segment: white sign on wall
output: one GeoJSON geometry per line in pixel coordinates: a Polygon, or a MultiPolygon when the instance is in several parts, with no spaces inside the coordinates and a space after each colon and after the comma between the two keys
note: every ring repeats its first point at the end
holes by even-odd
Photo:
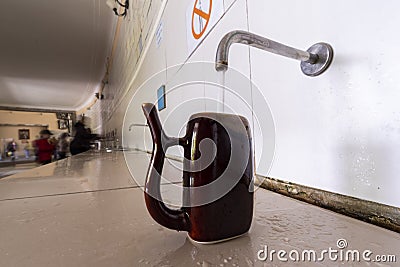
{"type": "Polygon", "coordinates": [[[223,0],[192,0],[187,10],[186,16],[187,38],[188,48],[188,52],[190,55],[193,51],[201,41],[208,33],[222,16],[224,11],[223,4],[223,0]]]}

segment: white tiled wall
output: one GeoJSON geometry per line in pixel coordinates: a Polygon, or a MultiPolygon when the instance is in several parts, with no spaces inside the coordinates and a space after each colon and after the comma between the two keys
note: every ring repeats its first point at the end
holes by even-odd
{"type": "MultiPolygon", "coordinates": [[[[400,206],[397,190],[400,186],[400,181],[397,177],[400,167],[397,163],[400,159],[400,109],[397,102],[400,98],[397,49],[400,41],[396,34],[400,19],[397,13],[400,4],[393,0],[382,3],[376,0],[363,1],[360,13],[360,3],[341,0],[329,3],[321,1],[297,2],[287,0],[273,1],[224,0],[225,14],[190,57],[188,53],[186,11],[195,1],[154,0],[150,1],[133,1],[129,17],[122,21],[117,50],[115,55],[109,83],[105,91],[106,99],[98,102],[86,115],[92,116],[101,114],[102,125],[91,125],[106,132],[116,128],[118,136],[124,133],[125,146],[152,148],[148,130],[127,130],[129,124],[122,126],[126,110],[131,99],[135,95],[124,120],[130,123],[145,123],[139,104],[146,101],[155,101],[157,88],[162,84],[167,84],[167,108],[159,113],[168,133],[175,136],[183,133],[181,129],[189,116],[194,112],[219,110],[214,99],[224,99],[226,105],[233,107],[248,118],[253,126],[257,173],[335,192],[396,206],[400,206]],[[313,44],[323,41],[333,45],[335,55],[332,65],[328,71],[321,76],[310,78],[301,73],[299,62],[242,45],[233,45],[229,58],[230,66],[252,81],[253,85],[235,75],[233,70],[227,71],[225,79],[226,83],[237,95],[226,91],[224,96],[213,86],[200,83],[189,86],[183,90],[171,90],[174,84],[192,80],[218,82],[222,75],[214,71],[213,66],[217,45],[224,34],[235,29],[247,30],[294,47],[305,50],[313,44]],[[157,46],[152,34],[161,21],[163,32],[161,44],[157,46]],[[148,52],[139,53],[138,44],[141,35],[144,49],[148,45],[148,52]],[[138,90],[149,77],[162,71],[147,83],[146,90],[138,90]],[[212,62],[201,67],[193,67],[196,61],[212,62]],[[183,68],[164,69],[187,62],[183,68]],[[244,107],[242,102],[247,102],[251,108],[244,107]],[[184,108],[177,113],[175,107],[184,108]],[[190,99],[189,105],[181,105],[190,99]],[[258,121],[264,128],[257,127],[258,121]],[[269,108],[274,116],[268,113],[269,108]]],[[[168,152],[175,154],[180,153],[176,148],[168,152]]]]}
{"type": "MultiPolygon", "coordinates": [[[[392,54],[400,39],[394,34],[399,18],[395,11],[400,5],[395,1],[388,1],[383,5],[378,1],[369,0],[362,3],[364,12],[357,12],[360,3],[344,1],[337,1],[330,3],[328,12],[326,3],[319,1],[311,1],[304,5],[300,2],[284,1],[271,5],[270,1],[249,2],[249,23],[251,31],[299,48],[305,49],[315,43],[322,41],[330,43],[334,47],[335,56],[331,68],[324,74],[318,77],[308,78],[301,73],[298,63],[251,49],[252,75],[253,81],[262,88],[271,106],[276,124],[276,157],[270,176],[292,179],[296,182],[332,191],[398,206],[400,201],[397,191],[400,185],[400,181],[396,178],[400,168],[391,163],[399,160],[398,148],[400,143],[399,106],[395,103],[400,95],[398,70],[399,63],[394,62],[400,58],[392,54]]],[[[266,169],[261,166],[260,173],[266,173],[266,169]]],[[[255,98],[255,106],[259,102],[255,98]]]]}

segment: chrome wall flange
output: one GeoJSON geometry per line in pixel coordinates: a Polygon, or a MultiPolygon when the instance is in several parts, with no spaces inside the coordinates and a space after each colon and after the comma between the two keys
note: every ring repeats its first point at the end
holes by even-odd
{"type": "Polygon", "coordinates": [[[304,74],[308,76],[313,76],[311,77],[317,76],[321,74],[326,70],[327,70],[331,63],[333,58],[333,49],[329,44],[325,43],[317,43],[313,45],[306,51],[317,56],[318,57],[315,62],[311,62],[303,61],[300,64],[301,69],[304,74]]]}

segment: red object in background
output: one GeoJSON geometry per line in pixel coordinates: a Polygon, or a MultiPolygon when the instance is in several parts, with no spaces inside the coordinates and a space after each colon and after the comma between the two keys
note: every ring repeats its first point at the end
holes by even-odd
{"type": "Polygon", "coordinates": [[[35,140],[35,144],[37,151],[38,161],[40,162],[51,161],[54,149],[55,149],[55,146],[52,144],[50,144],[48,139],[38,139],[40,140],[35,140]]]}

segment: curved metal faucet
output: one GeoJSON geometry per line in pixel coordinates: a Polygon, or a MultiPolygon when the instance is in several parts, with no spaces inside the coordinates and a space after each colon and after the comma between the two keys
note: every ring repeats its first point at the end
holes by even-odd
{"type": "Polygon", "coordinates": [[[148,125],[147,124],[143,124],[133,123],[129,125],[128,130],[129,131],[131,131],[133,126],[137,126],[148,127],[148,125]]]}
{"type": "Polygon", "coordinates": [[[258,35],[244,31],[236,30],[228,33],[222,38],[218,46],[216,57],[215,67],[217,71],[226,71],[228,68],[228,59],[230,46],[235,43],[246,44],[269,52],[301,61],[301,69],[304,74],[308,76],[317,76],[323,73],[329,66],[332,61],[333,55],[333,49],[329,44],[323,43],[319,43],[315,44],[305,51],[290,47],[258,35]]]}

